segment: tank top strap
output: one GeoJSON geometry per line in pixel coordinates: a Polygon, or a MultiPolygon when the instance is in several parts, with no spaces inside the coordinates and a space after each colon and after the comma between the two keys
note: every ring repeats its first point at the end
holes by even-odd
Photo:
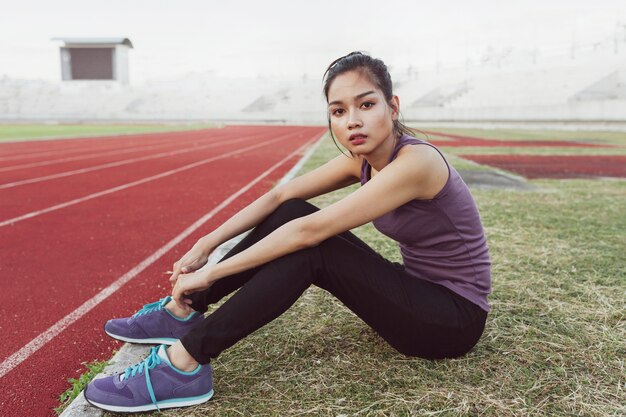
{"type": "MultiPolygon", "coordinates": [[[[410,136],[405,134],[401,136],[395,145],[389,160],[388,163],[392,162],[396,158],[398,153],[402,147],[408,144],[415,144],[428,143],[424,141],[410,136]]],[[[371,167],[365,158],[363,158],[361,169],[361,174],[360,176],[362,185],[366,183],[371,177],[371,167]]]]}

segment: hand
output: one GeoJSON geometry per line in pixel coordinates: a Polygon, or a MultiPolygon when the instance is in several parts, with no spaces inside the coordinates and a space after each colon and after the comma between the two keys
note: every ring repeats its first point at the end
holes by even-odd
{"type": "Polygon", "coordinates": [[[173,265],[173,272],[169,280],[173,288],[180,274],[187,274],[196,271],[204,266],[207,262],[209,256],[213,249],[208,250],[202,247],[201,241],[198,241],[182,258],[173,265]]]}
{"type": "Polygon", "coordinates": [[[211,269],[209,268],[202,271],[179,275],[172,291],[172,297],[179,307],[189,312],[193,311],[189,306],[192,302],[191,300],[184,297],[192,293],[209,288],[212,283],[210,276],[211,269]]]}

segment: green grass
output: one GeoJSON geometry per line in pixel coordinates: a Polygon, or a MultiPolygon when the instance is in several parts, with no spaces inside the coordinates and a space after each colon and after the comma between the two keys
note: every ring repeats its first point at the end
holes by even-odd
{"type": "MultiPolygon", "coordinates": [[[[473,189],[485,227],[493,261],[492,308],[483,337],[473,351],[460,359],[433,361],[405,357],[397,352],[331,295],[313,286],[285,314],[232,347],[214,361],[216,396],[205,405],[153,414],[159,416],[336,416],[340,415],[377,416],[620,416],[626,414],[625,374],[626,250],[626,180],[533,180],[536,190],[520,192],[495,189],[473,189]]],[[[389,259],[400,261],[397,244],[367,225],[353,231],[389,259]]],[[[302,169],[304,173],[336,155],[338,151],[328,139],[302,169]]],[[[355,189],[357,185],[312,200],[319,206],[328,205],[355,189]]]]}
{"type": "Polygon", "coordinates": [[[31,125],[22,125],[0,124],[0,142],[31,140],[36,139],[62,138],[111,135],[154,132],[189,130],[212,128],[216,125],[208,124],[180,125],[160,125],[156,124],[136,125],[93,125],[89,124],[69,125],[62,124],[58,125],[49,125],[45,124],[31,125]]]}
{"type": "Polygon", "coordinates": [[[84,364],[88,371],[81,375],[76,379],[73,378],[67,379],[71,386],[63,393],[59,397],[60,405],[53,410],[59,415],[67,408],[67,407],[86,387],[89,382],[98,374],[103,371],[108,364],[108,361],[95,361],[90,363],[84,364]]]}

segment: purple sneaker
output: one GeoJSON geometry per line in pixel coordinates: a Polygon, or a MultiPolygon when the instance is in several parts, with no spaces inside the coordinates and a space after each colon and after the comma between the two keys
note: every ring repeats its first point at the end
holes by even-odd
{"type": "Polygon", "coordinates": [[[206,402],[213,396],[212,371],[210,364],[200,365],[192,372],[184,372],[177,369],[173,366],[168,358],[165,345],[160,345],[152,348],[148,357],[143,361],[128,368],[122,373],[94,380],[88,384],[84,394],[87,401],[94,406],[105,410],[119,412],[138,412],[196,405],[206,402]]]}
{"type": "Polygon", "coordinates": [[[203,320],[203,316],[197,312],[192,312],[187,318],[183,319],[177,317],[163,307],[173,298],[168,296],[156,302],[147,304],[140,310],[129,318],[115,319],[110,320],[105,324],[104,329],[107,334],[113,338],[127,342],[150,344],[164,344],[171,345],[175,343],[182,337],[198,322],[203,320]]]}

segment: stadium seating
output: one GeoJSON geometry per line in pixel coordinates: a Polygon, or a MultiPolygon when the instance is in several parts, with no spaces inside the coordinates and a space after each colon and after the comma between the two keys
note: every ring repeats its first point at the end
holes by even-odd
{"type": "MultiPolygon", "coordinates": [[[[413,67],[393,73],[395,89],[400,98],[404,116],[408,121],[449,120],[469,121],[476,120],[561,120],[565,121],[626,120],[626,56],[626,41],[620,48],[607,44],[571,54],[539,55],[528,51],[508,52],[478,62],[448,67],[440,66],[423,69],[413,67]]],[[[161,80],[153,80],[125,85],[112,81],[51,81],[12,79],[7,77],[0,78],[0,120],[117,121],[148,121],[152,120],[193,121],[324,123],[326,115],[320,79],[309,77],[286,79],[277,77],[235,78],[220,77],[211,72],[199,72],[161,80]]]]}

